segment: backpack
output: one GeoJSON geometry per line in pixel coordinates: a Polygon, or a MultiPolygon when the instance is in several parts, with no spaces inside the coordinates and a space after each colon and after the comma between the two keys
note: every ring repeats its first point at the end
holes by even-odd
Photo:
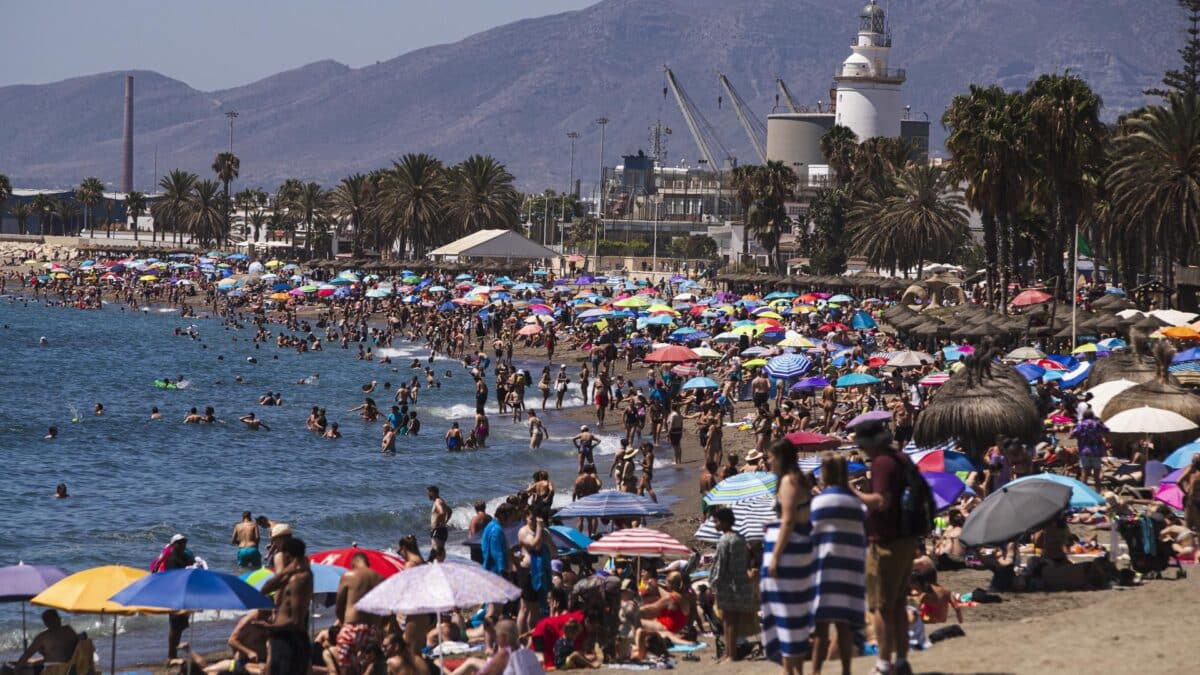
{"type": "Polygon", "coordinates": [[[168,545],[163,548],[158,556],[150,563],[149,572],[154,573],[165,571],[165,566],[170,555],[171,546],[168,545]]]}
{"type": "Polygon", "coordinates": [[[904,486],[900,501],[900,515],[899,532],[902,537],[925,537],[933,531],[933,523],[937,510],[930,486],[909,457],[897,452],[896,457],[901,469],[904,486]]]}

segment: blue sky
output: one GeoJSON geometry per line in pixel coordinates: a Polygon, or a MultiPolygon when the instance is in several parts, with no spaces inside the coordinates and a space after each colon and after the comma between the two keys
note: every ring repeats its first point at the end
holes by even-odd
{"type": "Polygon", "coordinates": [[[152,69],[204,91],[246,84],[274,73],[329,58],[356,67],[388,59],[420,47],[456,41],[471,34],[520,19],[579,9],[597,0],[101,0],[5,0],[0,18],[0,86],[49,82],[92,73],[126,69],[152,69]]]}

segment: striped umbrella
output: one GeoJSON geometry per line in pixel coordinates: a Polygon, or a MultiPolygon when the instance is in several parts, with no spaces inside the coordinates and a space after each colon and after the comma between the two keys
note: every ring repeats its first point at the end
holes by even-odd
{"type": "Polygon", "coordinates": [[[681,377],[687,377],[689,378],[699,376],[701,372],[700,368],[694,365],[688,364],[681,364],[675,366],[670,369],[670,372],[681,377]]]}
{"type": "Polygon", "coordinates": [[[940,386],[946,383],[950,377],[950,373],[944,372],[938,372],[929,375],[921,379],[918,383],[919,385],[929,387],[940,386]]]}
{"type": "Polygon", "coordinates": [[[346,548],[330,550],[316,553],[309,556],[310,562],[318,564],[336,566],[351,569],[353,557],[360,552],[366,556],[369,567],[385,578],[404,570],[405,564],[404,560],[391,553],[354,546],[346,548]]]}
{"type": "Polygon", "coordinates": [[[811,360],[805,356],[796,354],[784,354],[770,359],[765,368],[768,375],[778,378],[787,379],[798,377],[807,372],[812,366],[811,360]]]}
{"type": "Polygon", "coordinates": [[[630,493],[613,490],[601,490],[601,491],[573,502],[558,511],[557,516],[561,518],[584,517],[608,517],[613,518],[670,515],[669,509],[649,499],[630,493]]]}
{"type": "MultiPolygon", "coordinates": [[[[766,525],[775,519],[775,497],[771,495],[760,495],[760,496],[740,501],[731,505],[735,517],[734,530],[740,534],[748,541],[763,541],[766,525]]],[[[720,535],[710,520],[706,520],[695,533],[695,538],[704,541],[717,541],[720,535]]]]}
{"type": "Polygon", "coordinates": [[[746,472],[727,478],[719,483],[702,498],[706,504],[731,504],[747,499],[763,495],[775,495],[778,479],[773,472],[746,472]]]}
{"type": "Polygon", "coordinates": [[[654,557],[688,557],[693,552],[685,545],[669,535],[649,528],[639,527],[614,531],[588,546],[588,553],[595,555],[620,555],[654,557]]]}

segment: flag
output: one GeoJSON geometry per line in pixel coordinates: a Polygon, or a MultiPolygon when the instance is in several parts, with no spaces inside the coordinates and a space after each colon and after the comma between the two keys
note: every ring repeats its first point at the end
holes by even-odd
{"type": "Polygon", "coordinates": [[[1079,234],[1077,237],[1077,254],[1089,258],[1094,255],[1089,243],[1083,235],[1079,234]]]}

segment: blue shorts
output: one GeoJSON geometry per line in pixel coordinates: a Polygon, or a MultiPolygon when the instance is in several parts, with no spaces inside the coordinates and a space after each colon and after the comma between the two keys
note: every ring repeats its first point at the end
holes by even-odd
{"type": "Polygon", "coordinates": [[[1097,470],[1101,468],[1101,457],[1094,455],[1080,455],[1079,462],[1081,469],[1086,470],[1097,470]]]}
{"type": "Polygon", "coordinates": [[[254,568],[262,567],[262,560],[261,555],[257,547],[238,548],[236,560],[239,567],[254,568]]]}

